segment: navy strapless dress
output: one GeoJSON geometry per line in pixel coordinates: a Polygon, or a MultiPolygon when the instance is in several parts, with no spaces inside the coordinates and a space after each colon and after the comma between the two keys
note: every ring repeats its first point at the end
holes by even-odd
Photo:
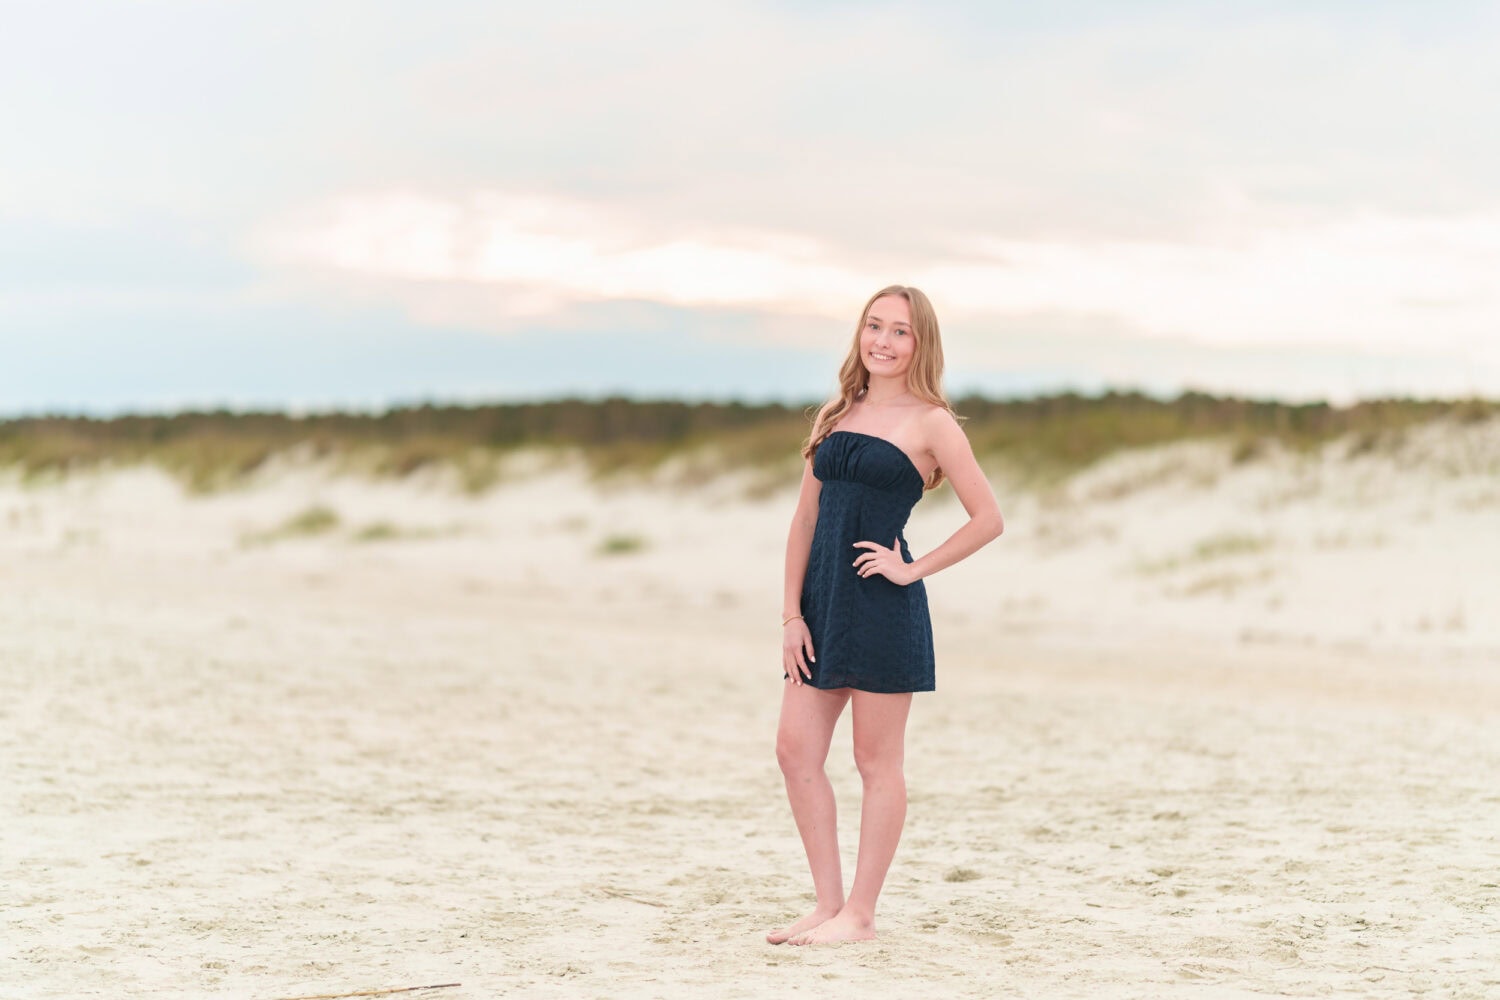
{"type": "Polygon", "coordinates": [[[862,578],[852,562],[869,548],[854,548],[855,541],[873,541],[888,547],[898,538],[902,560],[913,562],[903,532],[912,509],[924,494],[924,478],[901,448],[883,438],[853,431],[835,431],[822,441],[813,455],[813,474],[821,483],[818,516],[801,596],[801,609],[810,633],[816,662],[809,662],[810,684],[823,690],[847,687],[870,692],[893,693],[935,690],[933,637],[925,587],[920,579],[904,587],[876,573],[862,578]]]}

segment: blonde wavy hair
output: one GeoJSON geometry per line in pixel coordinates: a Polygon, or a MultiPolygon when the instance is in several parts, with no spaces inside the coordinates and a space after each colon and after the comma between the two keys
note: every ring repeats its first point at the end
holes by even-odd
{"type": "MultiPolygon", "coordinates": [[[[942,388],[944,360],[937,316],[927,296],[914,286],[892,285],[877,292],[867,301],[861,313],[849,351],[840,369],[837,394],[822,405],[813,421],[811,433],[801,449],[803,457],[810,460],[818,445],[829,435],[836,424],[868,390],[870,373],[864,363],[860,346],[861,335],[872,305],[883,296],[900,296],[908,302],[915,345],[911,364],[907,374],[907,389],[916,397],[946,410],[958,419],[942,388]]],[[[935,489],[945,480],[943,469],[937,468],[923,487],[928,490],[935,489]]]]}

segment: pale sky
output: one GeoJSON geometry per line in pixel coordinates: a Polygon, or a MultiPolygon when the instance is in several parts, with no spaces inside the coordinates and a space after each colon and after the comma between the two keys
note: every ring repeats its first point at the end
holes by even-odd
{"type": "Polygon", "coordinates": [[[1500,4],[1443,2],[675,3],[246,2],[0,3],[0,412],[165,410],[187,406],[378,407],[395,403],[598,396],[811,400],[827,394],[865,298],[886,283],[913,283],[930,294],[942,323],[950,393],[1194,389],[1292,400],[1500,394],[1500,61],[1500,4]]]}

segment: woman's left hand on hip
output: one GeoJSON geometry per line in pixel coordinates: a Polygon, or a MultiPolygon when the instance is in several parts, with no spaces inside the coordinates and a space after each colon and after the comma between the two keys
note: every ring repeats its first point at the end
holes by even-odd
{"type": "Polygon", "coordinates": [[[863,547],[871,550],[860,554],[852,563],[861,577],[867,577],[873,574],[878,574],[895,583],[904,586],[914,581],[915,577],[911,570],[911,565],[903,560],[899,548],[899,537],[893,541],[893,547],[887,547],[871,541],[860,541],[852,544],[855,548],[863,547]]]}

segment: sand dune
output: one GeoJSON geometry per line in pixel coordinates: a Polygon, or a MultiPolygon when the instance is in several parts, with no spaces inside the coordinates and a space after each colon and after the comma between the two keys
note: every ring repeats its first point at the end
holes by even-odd
{"type": "MultiPolygon", "coordinates": [[[[938,692],[918,698],[909,737],[910,818],[882,904],[879,943],[832,949],[771,948],[760,935],[810,905],[810,886],[771,750],[780,683],[776,614],[790,492],[747,501],[731,479],[683,493],[646,483],[600,490],[568,466],[514,476],[486,496],[467,497],[436,480],[378,484],[306,468],[275,469],[246,491],[189,499],[159,473],[131,469],[40,485],[0,484],[0,997],[281,997],[461,980],[440,998],[856,995],[1098,997],[1318,995],[1488,997],[1500,995],[1500,614],[1500,427],[1431,427],[1395,453],[1272,455],[1238,465],[1227,447],[1188,445],[1125,455],[1045,491],[996,482],[1010,528],[992,548],[928,581],[938,642],[938,692]]],[[[963,515],[951,494],[925,498],[907,533],[917,553],[938,544],[963,515]]],[[[845,720],[832,763],[851,866],[858,791],[845,720]]]]}

